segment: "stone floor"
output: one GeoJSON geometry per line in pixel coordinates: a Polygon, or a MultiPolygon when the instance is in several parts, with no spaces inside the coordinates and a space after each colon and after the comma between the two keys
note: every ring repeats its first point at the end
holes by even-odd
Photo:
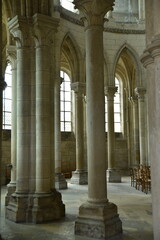
{"type": "MultiPolygon", "coordinates": [[[[74,223],[78,214],[78,208],[87,198],[87,186],[70,184],[68,180],[68,190],[61,190],[63,201],[66,207],[66,216],[65,218],[55,222],[44,224],[39,224],[35,225],[31,224],[17,224],[9,221],[5,219],[4,208],[4,197],[6,189],[4,186],[2,189],[2,196],[1,227],[1,233],[3,240],[86,240],[89,238],[82,237],[78,237],[74,235],[74,223]]],[[[153,240],[152,229],[151,194],[146,194],[141,192],[130,186],[130,180],[127,176],[122,179],[122,183],[115,183],[117,184],[109,183],[108,186],[108,195],[109,201],[114,203],[118,205],[118,210],[123,226],[123,240],[153,240]]]]}

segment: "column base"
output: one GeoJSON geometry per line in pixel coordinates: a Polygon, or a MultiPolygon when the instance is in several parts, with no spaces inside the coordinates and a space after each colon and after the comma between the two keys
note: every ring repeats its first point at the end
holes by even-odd
{"type": "Polygon", "coordinates": [[[51,193],[47,194],[35,194],[31,195],[25,194],[21,194],[13,193],[10,198],[10,200],[7,207],[6,208],[6,218],[14,222],[39,223],[43,223],[59,219],[65,216],[65,206],[62,201],[61,198],[61,194],[55,190],[51,193]]]}
{"type": "Polygon", "coordinates": [[[7,186],[7,193],[5,197],[5,206],[7,206],[10,200],[11,195],[16,191],[16,183],[14,183],[10,182],[7,186]]]}
{"type": "Polygon", "coordinates": [[[119,240],[122,239],[122,223],[117,212],[117,207],[115,204],[111,203],[107,203],[104,205],[92,204],[87,202],[80,206],[79,210],[79,214],[78,218],[75,223],[75,234],[81,236],[83,236],[96,239],[103,239],[108,240],[115,239],[119,240]]]}
{"type": "Polygon", "coordinates": [[[72,172],[71,184],[86,185],[88,184],[88,172],[84,170],[77,170],[72,172]]]}
{"type": "Polygon", "coordinates": [[[55,176],[55,185],[56,189],[60,189],[58,190],[63,189],[67,189],[67,182],[63,173],[56,173],[55,176]]]}
{"type": "Polygon", "coordinates": [[[121,183],[121,174],[120,170],[114,169],[108,169],[107,172],[107,182],[114,183],[121,183]]]}

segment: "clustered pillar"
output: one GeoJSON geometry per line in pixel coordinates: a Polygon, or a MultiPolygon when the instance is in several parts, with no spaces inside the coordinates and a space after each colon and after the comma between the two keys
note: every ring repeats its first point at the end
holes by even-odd
{"type": "Polygon", "coordinates": [[[87,108],[86,112],[87,118],[87,146],[88,168],[88,200],[80,206],[78,219],[76,220],[75,227],[75,234],[99,239],[109,239],[112,237],[121,237],[122,225],[117,212],[117,208],[115,204],[109,202],[107,198],[106,173],[105,130],[105,117],[104,84],[104,67],[103,44],[103,30],[104,16],[106,12],[112,9],[113,2],[102,0],[98,2],[94,0],[92,1],[75,0],[74,3],[76,8],[77,8],[85,15],[85,30],[86,52],[86,96],[87,108]]]}
{"type": "Polygon", "coordinates": [[[85,83],[77,82],[71,84],[71,89],[74,90],[75,94],[75,108],[76,115],[75,117],[76,121],[75,126],[76,124],[76,171],[72,172],[72,174],[71,183],[83,185],[88,183],[87,174],[84,158],[84,123],[83,125],[84,119],[84,113],[83,115],[84,110],[83,105],[85,89],[85,83]]]}
{"type": "Polygon", "coordinates": [[[106,88],[107,101],[108,119],[108,132],[107,136],[108,142],[108,163],[107,178],[108,182],[121,182],[121,177],[120,170],[116,169],[115,162],[115,141],[114,122],[114,97],[118,87],[110,86],[106,88]]]}
{"type": "Polygon", "coordinates": [[[52,107],[51,75],[50,50],[53,38],[58,25],[58,20],[41,14],[35,14],[29,22],[25,17],[16,16],[11,20],[9,22],[9,29],[15,38],[16,42],[17,58],[17,84],[16,89],[17,94],[15,102],[17,114],[17,123],[16,127],[17,135],[17,141],[15,145],[17,169],[16,170],[16,190],[9,198],[6,209],[6,217],[15,222],[32,222],[39,223],[61,218],[65,215],[65,207],[61,199],[61,194],[56,191],[53,180],[54,170],[53,143],[52,132],[52,114],[54,114],[52,107]]]}

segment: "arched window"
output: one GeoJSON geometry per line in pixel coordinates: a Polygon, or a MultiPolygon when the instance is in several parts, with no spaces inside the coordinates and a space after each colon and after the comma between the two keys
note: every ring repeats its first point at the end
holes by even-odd
{"type": "Polygon", "coordinates": [[[63,81],[61,85],[60,94],[60,104],[61,102],[60,109],[60,113],[61,131],[63,131],[70,132],[72,128],[70,127],[72,126],[71,121],[71,83],[70,78],[66,72],[62,71],[60,73],[61,78],[63,78],[63,81]]]}
{"type": "Polygon", "coordinates": [[[5,82],[7,83],[7,87],[6,88],[3,92],[3,129],[11,129],[11,112],[12,96],[12,77],[11,66],[8,62],[7,68],[6,66],[5,77],[5,82]]]}
{"type": "Polygon", "coordinates": [[[120,89],[120,83],[118,79],[116,77],[115,80],[115,86],[117,87],[117,91],[114,98],[114,126],[115,132],[121,132],[121,104],[120,106],[121,102],[120,89]]]}
{"type": "MultiPolygon", "coordinates": [[[[121,90],[120,87],[120,83],[118,79],[116,77],[115,79],[115,85],[117,88],[117,92],[115,93],[114,102],[114,131],[117,132],[121,132],[121,98],[120,94],[121,90]]],[[[108,122],[107,113],[108,115],[107,108],[107,97],[105,97],[105,131],[108,132],[108,122]]]]}
{"type": "Polygon", "coordinates": [[[74,5],[73,2],[72,4],[73,0],[60,0],[61,6],[66,9],[70,11],[75,13],[79,13],[80,12],[76,9],[74,9],[74,5]]]}

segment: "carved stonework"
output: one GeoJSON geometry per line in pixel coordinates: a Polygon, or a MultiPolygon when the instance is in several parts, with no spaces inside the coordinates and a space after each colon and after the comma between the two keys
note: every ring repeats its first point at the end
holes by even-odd
{"type": "Polygon", "coordinates": [[[107,97],[107,101],[113,101],[114,99],[115,94],[117,91],[118,87],[110,86],[109,86],[105,88],[105,94],[107,97]]]}
{"type": "Polygon", "coordinates": [[[72,83],[71,86],[71,90],[74,90],[75,93],[78,94],[82,95],[85,94],[86,88],[86,84],[81,82],[74,82],[76,83],[72,83]]]}
{"type": "Polygon", "coordinates": [[[33,17],[33,35],[35,40],[36,46],[47,45],[49,45],[53,40],[53,33],[56,32],[59,24],[59,19],[39,14],[35,14],[33,17]]]}
{"type": "Polygon", "coordinates": [[[8,25],[10,33],[13,35],[14,39],[16,42],[16,46],[19,48],[29,46],[33,45],[32,44],[31,35],[30,23],[31,23],[27,18],[23,17],[16,16],[8,22],[8,25]]]}
{"type": "Polygon", "coordinates": [[[136,89],[135,87],[135,92],[137,95],[139,100],[144,101],[144,98],[146,93],[146,89],[143,87],[137,87],[136,89]]]}
{"type": "Polygon", "coordinates": [[[83,0],[74,0],[73,3],[74,5],[75,3],[75,8],[77,8],[83,13],[85,18],[88,21],[84,23],[88,24],[86,25],[89,26],[96,26],[98,25],[103,26],[104,21],[104,17],[107,12],[111,10],[113,10],[114,0],[107,0],[109,1],[103,0],[87,0],[89,1],[83,0]]]}

